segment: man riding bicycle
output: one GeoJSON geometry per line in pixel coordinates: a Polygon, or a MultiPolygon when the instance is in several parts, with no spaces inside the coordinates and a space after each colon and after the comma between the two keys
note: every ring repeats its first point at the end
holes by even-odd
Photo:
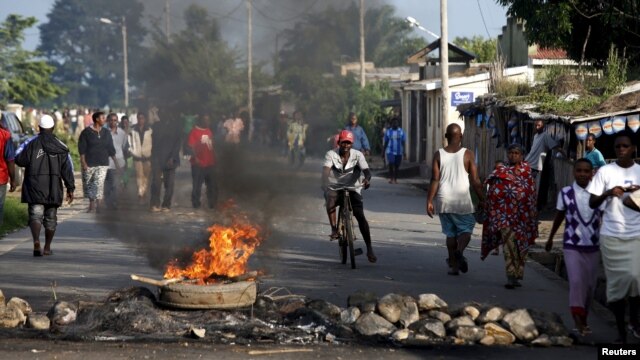
{"type": "Polygon", "coordinates": [[[367,257],[369,262],[375,263],[377,259],[372,249],[369,225],[365,217],[363,207],[363,199],[361,193],[362,188],[366,189],[370,186],[371,174],[363,152],[352,149],[354,138],[353,133],[347,130],[342,130],[339,135],[338,142],[338,148],[328,151],[325,156],[322,175],[322,188],[324,192],[326,203],[326,208],[331,227],[331,238],[336,240],[339,236],[337,227],[336,208],[343,200],[341,190],[348,188],[354,216],[356,218],[367,248],[367,257]],[[365,179],[360,179],[362,172],[365,179]]]}

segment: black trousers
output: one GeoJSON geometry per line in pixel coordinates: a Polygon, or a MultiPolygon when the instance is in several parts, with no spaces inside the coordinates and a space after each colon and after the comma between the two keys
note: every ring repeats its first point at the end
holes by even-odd
{"type": "Polygon", "coordinates": [[[217,185],[215,179],[215,169],[213,166],[209,167],[201,167],[192,165],[191,169],[192,177],[192,189],[191,200],[194,208],[199,208],[201,204],[201,191],[203,183],[206,185],[206,194],[209,208],[214,208],[217,201],[218,193],[217,185]]]}
{"type": "Polygon", "coordinates": [[[175,175],[176,169],[167,169],[157,168],[152,166],[151,196],[150,203],[151,207],[157,207],[170,208],[175,184],[175,175]],[[165,191],[162,204],[160,204],[161,187],[163,186],[165,191]]]}

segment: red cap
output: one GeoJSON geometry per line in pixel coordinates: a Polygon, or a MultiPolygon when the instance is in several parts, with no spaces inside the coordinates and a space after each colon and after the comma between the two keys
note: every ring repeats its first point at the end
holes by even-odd
{"type": "Polygon", "coordinates": [[[343,142],[343,141],[347,141],[353,143],[354,141],[354,137],[352,132],[348,130],[342,130],[339,135],[338,142],[339,144],[343,142]]]}

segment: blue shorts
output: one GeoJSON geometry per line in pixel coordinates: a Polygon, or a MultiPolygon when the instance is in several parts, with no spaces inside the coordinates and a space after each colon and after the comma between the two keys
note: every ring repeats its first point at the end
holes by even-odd
{"type": "Polygon", "coordinates": [[[467,233],[472,233],[476,223],[475,219],[473,214],[462,214],[444,213],[440,213],[439,216],[441,223],[443,233],[448,237],[456,237],[462,234],[467,233]]]}
{"type": "Polygon", "coordinates": [[[400,166],[402,159],[402,155],[400,155],[386,154],[387,164],[390,165],[395,165],[400,166]]]}

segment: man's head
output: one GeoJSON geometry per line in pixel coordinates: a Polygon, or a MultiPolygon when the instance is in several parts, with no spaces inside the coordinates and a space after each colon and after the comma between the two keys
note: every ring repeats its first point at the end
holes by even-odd
{"type": "Polygon", "coordinates": [[[577,159],[574,165],[574,177],[577,184],[582,187],[586,187],[589,183],[593,175],[593,167],[592,162],[585,158],[577,159]]]}
{"type": "Polygon", "coordinates": [[[211,123],[211,119],[209,115],[210,114],[204,113],[198,117],[198,124],[200,127],[205,128],[209,127],[211,123]]]}
{"type": "Polygon", "coordinates": [[[350,112],[348,116],[348,120],[349,124],[353,127],[357,126],[357,122],[358,122],[357,116],[354,112],[350,112]]]}
{"type": "Polygon", "coordinates": [[[298,122],[302,122],[303,120],[302,114],[300,110],[299,112],[298,110],[294,112],[293,115],[294,120],[298,122]]]}
{"type": "Polygon", "coordinates": [[[399,121],[400,123],[399,119],[394,117],[391,121],[391,126],[394,130],[398,128],[399,126],[399,121]]]}
{"type": "Polygon", "coordinates": [[[534,123],[534,125],[536,133],[542,133],[544,130],[545,126],[544,121],[540,120],[536,120],[534,123]]]}
{"type": "Polygon", "coordinates": [[[138,112],[136,116],[137,118],[137,122],[138,126],[143,127],[145,127],[144,126],[146,122],[146,117],[143,112],[138,112]]]}
{"type": "Polygon", "coordinates": [[[586,139],[585,142],[586,149],[589,151],[591,151],[595,148],[596,138],[594,134],[590,133],[591,134],[588,134],[586,139]]]}
{"type": "Polygon", "coordinates": [[[46,114],[41,117],[39,121],[39,125],[40,131],[48,132],[52,132],[55,124],[54,119],[49,115],[46,114]]]}
{"type": "Polygon", "coordinates": [[[625,129],[624,131],[617,133],[614,142],[614,149],[616,156],[618,160],[630,160],[635,156],[636,148],[633,141],[633,133],[625,129]]]}
{"type": "Polygon", "coordinates": [[[343,154],[347,152],[351,149],[353,143],[354,137],[352,132],[348,130],[342,130],[339,135],[338,140],[340,154],[343,154]]]}
{"type": "Polygon", "coordinates": [[[452,123],[447,126],[445,134],[445,138],[446,138],[449,144],[457,144],[461,143],[462,139],[462,132],[461,128],[458,124],[452,123]]]}
{"type": "Polygon", "coordinates": [[[101,127],[105,124],[106,118],[105,113],[101,111],[97,111],[92,114],[92,119],[95,125],[99,127],[101,127]]]}
{"type": "Polygon", "coordinates": [[[107,117],[108,125],[111,129],[113,129],[117,128],[118,124],[118,118],[117,114],[113,113],[109,113],[107,117]]]}

